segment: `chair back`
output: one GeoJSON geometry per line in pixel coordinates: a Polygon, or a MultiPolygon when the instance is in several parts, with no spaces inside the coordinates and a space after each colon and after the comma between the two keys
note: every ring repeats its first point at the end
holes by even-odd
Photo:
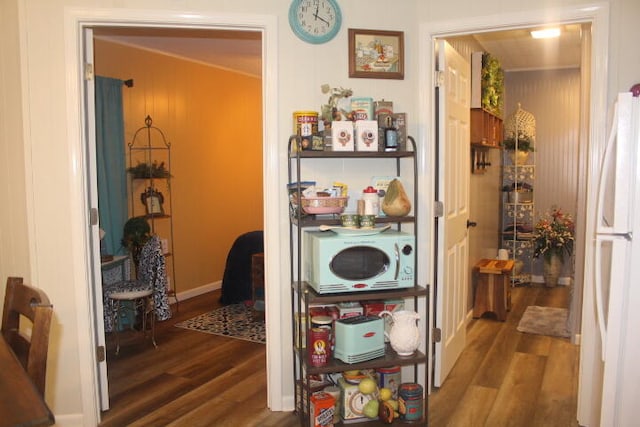
{"type": "Polygon", "coordinates": [[[46,370],[52,307],[46,294],[41,290],[24,284],[21,277],[9,277],[7,281],[1,329],[5,341],[9,344],[39,392],[44,396],[45,386],[46,370]],[[20,328],[20,319],[22,315],[31,321],[31,333],[28,337],[20,328]]]}

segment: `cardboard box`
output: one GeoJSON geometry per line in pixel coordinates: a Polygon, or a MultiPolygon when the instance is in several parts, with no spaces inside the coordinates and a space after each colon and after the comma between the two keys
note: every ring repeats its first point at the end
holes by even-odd
{"type": "Polygon", "coordinates": [[[355,122],[356,151],[379,151],[378,140],[378,122],[371,120],[361,120],[355,122]]]}
{"type": "Polygon", "coordinates": [[[361,304],[357,302],[347,302],[338,304],[339,316],[340,319],[361,315],[363,314],[363,308],[361,304]]]}
{"type": "Polygon", "coordinates": [[[332,147],[332,151],[354,151],[354,133],[353,122],[349,121],[333,121],[331,125],[332,147]]]}

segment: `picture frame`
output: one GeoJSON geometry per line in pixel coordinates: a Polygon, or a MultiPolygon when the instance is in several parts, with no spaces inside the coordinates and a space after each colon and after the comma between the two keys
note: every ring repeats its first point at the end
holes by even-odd
{"type": "Polygon", "coordinates": [[[400,31],[372,30],[362,29],[348,29],[349,78],[404,79],[404,32],[400,31]]]}
{"type": "Polygon", "coordinates": [[[164,215],[163,202],[164,204],[164,197],[162,193],[151,187],[148,187],[145,192],[141,193],[141,202],[145,205],[146,215],[164,215]]]}

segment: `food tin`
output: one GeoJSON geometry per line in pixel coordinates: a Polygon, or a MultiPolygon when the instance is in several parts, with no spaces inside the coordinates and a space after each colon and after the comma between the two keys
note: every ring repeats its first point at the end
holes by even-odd
{"type": "Polygon", "coordinates": [[[324,366],[329,362],[331,347],[331,336],[330,329],[322,327],[320,328],[311,328],[309,332],[308,351],[310,365],[316,367],[324,366]]]}
{"type": "Polygon", "coordinates": [[[401,383],[401,370],[400,366],[391,366],[393,367],[381,368],[377,369],[379,388],[387,388],[392,391],[392,399],[397,400],[398,398],[398,389],[401,383]]]}
{"type": "Polygon", "coordinates": [[[313,111],[294,111],[293,114],[293,119],[294,125],[293,130],[294,134],[302,136],[311,136],[318,133],[318,113],[313,111]]]}
{"type": "Polygon", "coordinates": [[[404,383],[400,385],[398,392],[398,411],[401,419],[408,421],[421,421],[423,417],[423,408],[424,404],[423,397],[423,389],[421,385],[417,383],[404,383]]]}
{"type": "Polygon", "coordinates": [[[314,427],[334,427],[334,414],[335,398],[330,394],[323,391],[312,393],[310,400],[310,425],[314,427]]]}

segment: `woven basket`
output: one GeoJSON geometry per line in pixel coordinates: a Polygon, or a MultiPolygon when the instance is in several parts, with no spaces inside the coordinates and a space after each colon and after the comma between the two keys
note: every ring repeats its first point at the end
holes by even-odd
{"type": "Polygon", "coordinates": [[[343,212],[347,204],[348,197],[302,197],[301,202],[303,211],[309,214],[330,214],[343,212]]]}
{"type": "Polygon", "coordinates": [[[536,124],[535,117],[529,112],[522,109],[520,103],[517,103],[517,109],[505,120],[504,127],[505,139],[528,139],[534,142],[536,134],[536,124]]]}

